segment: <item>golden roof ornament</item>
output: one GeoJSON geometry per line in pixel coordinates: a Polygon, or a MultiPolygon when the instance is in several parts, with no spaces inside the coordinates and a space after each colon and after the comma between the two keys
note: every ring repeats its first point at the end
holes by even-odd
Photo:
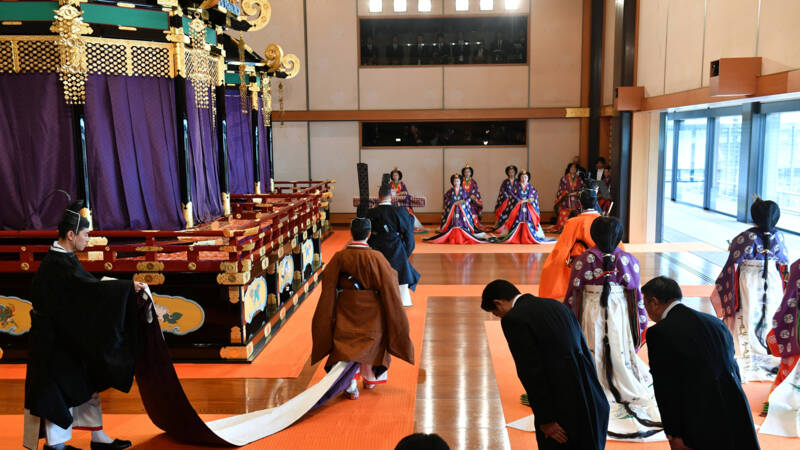
{"type": "Polygon", "coordinates": [[[66,103],[72,105],[85,104],[85,88],[88,71],[88,63],[86,55],[86,45],[81,36],[92,33],[91,27],[83,21],[83,12],[80,7],[80,0],[59,0],[59,8],[55,12],[55,20],[49,29],[60,36],[55,42],[59,52],[60,60],[58,69],[59,76],[63,86],[66,103]]]}

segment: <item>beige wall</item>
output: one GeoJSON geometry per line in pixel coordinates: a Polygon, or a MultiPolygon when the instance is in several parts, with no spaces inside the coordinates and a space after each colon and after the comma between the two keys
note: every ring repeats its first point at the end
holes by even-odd
{"type": "Polygon", "coordinates": [[[443,86],[443,69],[440,65],[435,67],[373,68],[363,68],[359,69],[361,109],[438,109],[442,107],[444,101],[443,86]]]}
{"type": "Polygon", "coordinates": [[[403,173],[403,179],[412,195],[427,198],[426,207],[414,209],[419,212],[440,212],[442,207],[443,153],[443,148],[400,148],[396,149],[361,149],[361,161],[369,165],[370,194],[376,195],[382,174],[390,171],[397,166],[403,173]]]}
{"type": "Polygon", "coordinates": [[[709,83],[709,62],[724,57],[762,57],[762,74],[776,73],[800,68],[800,46],[794,44],[800,40],[800,28],[797,23],[800,12],[800,0],[647,0],[640,2],[639,21],[637,84],[645,87],[645,96],[654,96],[704,87],[709,83]]]}
{"type": "Polygon", "coordinates": [[[629,242],[638,243],[655,243],[656,231],[658,167],[659,145],[659,112],[638,112],[633,114],[632,129],[631,156],[631,174],[629,232],[629,242]]]}
{"type": "Polygon", "coordinates": [[[467,67],[451,66],[444,66],[444,104],[446,109],[473,108],[518,108],[527,107],[528,89],[528,67],[519,65],[489,67],[476,65],[467,67]]]}
{"type": "Polygon", "coordinates": [[[532,182],[539,192],[541,211],[553,211],[553,205],[560,180],[564,173],[564,169],[574,156],[579,154],[579,121],[564,119],[544,119],[542,120],[529,120],[529,142],[530,152],[529,169],[532,174],[532,182]]]}
{"type": "Polygon", "coordinates": [[[583,18],[582,0],[533,0],[529,23],[530,32],[529,47],[530,77],[530,91],[529,106],[536,107],[580,106],[581,89],[581,61],[583,18]]]}
{"type": "Polygon", "coordinates": [[[282,125],[278,122],[273,123],[273,155],[275,167],[275,181],[282,181],[306,180],[310,177],[308,161],[309,150],[308,127],[308,122],[286,122],[282,125]]]}
{"type": "Polygon", "coordinates": [[[311,172],[312,179],[316,180],[330,178],[337,179],[335,194],[330,205],[332,211],[348,211],[352,209],[352,199],[358,192],[356,165],[359,161],[359,122],[310,122],[309,127],[309,141],[311,172]]]}
{"type": "Polygon", "coordinates": [[[308,93],[310,110],[347,110],[358,109],[358,24],[355,1],[306,0],[308,47],[308,58],[302,62],[308,66],[308,93]]]}

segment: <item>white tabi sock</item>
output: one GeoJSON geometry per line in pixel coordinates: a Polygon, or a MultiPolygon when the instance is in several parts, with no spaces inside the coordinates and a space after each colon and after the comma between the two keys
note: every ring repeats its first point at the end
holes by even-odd
{"type": "Polygon", "coordinates": [[[92,430],[92,442],[108,444],[114,441],[107,435],[103,429],[98,430],[92,430]]]}

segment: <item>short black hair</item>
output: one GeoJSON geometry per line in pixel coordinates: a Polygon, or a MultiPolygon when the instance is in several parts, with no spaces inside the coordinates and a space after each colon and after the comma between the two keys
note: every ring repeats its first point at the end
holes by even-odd
{"type": "Polygon", "coordinates": [[[672,300],[676,300],[680,301],[682,298],[682,292],[680,287],[676,281],[670,278],[663,276],[659,276],[652,279],[640,288],[644,296],[656,298],[661,303],[665,303],[672,300]]]}
{"type": "Polygon", "coordinates": [[[399,441],[394,450],[449,450],[450,448],[444,439],[436,433],[429,434],[419,433],[415,433],[405,437],[399,441]]]}
{"type": "Polygon", "coordinates": [[[606,159],[603,157],[598,157],[596,161],[595,162],[596,165],[599,162],[603,162],[601,163],[606,164],[606,159]]]}
{"type": "Polygon", "coordinates": [[[81,230],[90,228],[90,224],[88,220],[79,213],[84,208],[84,204],[81,200],[74,202],[67,208],[66,208],[58,225],[58,237],[61,239],[66,238],[69,231],[73,231],[76,235],[79,234],[81,230]]]}
{"type": "Polygon", "coordinates": [[[369,235],[371,231],[371,221],[366,218],[356,218],[351,221],[350,229],[352,238],[357,241],[362,241],[366,239],[369,235]]]}
{"type": "Polygon", "coordinates": [[[378,193],[379,198],[383,198],[388,197],[391,195],[391,189],[389,185],[388,184],[384,184],[380,186],[378,193]]]}
{"type": "Polygon", "coordinates": [[[515,297],[521,293],[516,286],[507,280],[497,279],[487,284],[482,293],[481,309],[490,312],[497,309],[492,300],[499,299],[511,301],[515,297]]]}

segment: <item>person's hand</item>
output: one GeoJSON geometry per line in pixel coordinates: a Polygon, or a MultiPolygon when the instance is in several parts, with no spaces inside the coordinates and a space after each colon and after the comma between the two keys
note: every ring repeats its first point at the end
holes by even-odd
{"type": "Polygon", "coordinates": [[[566,433],[562,427],[556,422],[552,422],[550,423],[544,424],[539,427],[544,434],[548,437],[552,439],[561,444],[566,443],[568,439],[566,433]]]}
{"type": "Polygon", "coordinates": [[[134,281],[134,284],[135,292],[140,292],[148,287],[148,286],[146,283],[142,282],[134,281]]]}
{"type": "Polygon", "coordinates": [[[690,450],[692,449],[687,446],[686,446],[681,437],[668,437],[668,441],[670,445],[671,450],[690,450]]]}

